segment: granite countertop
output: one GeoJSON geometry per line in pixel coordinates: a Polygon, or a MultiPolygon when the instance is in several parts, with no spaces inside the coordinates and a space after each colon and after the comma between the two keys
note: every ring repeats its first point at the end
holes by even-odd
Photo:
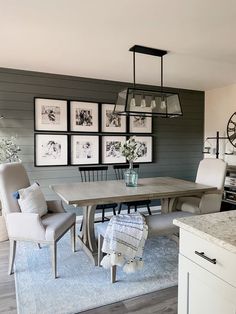
{"type": "Polygon", "coordinates": [[[184,218],[174,219],[173,223],[177,226],[196,235],[213,243],[231,252],[236,253],[236,210],[231,210],[231,211],[209,214],[192,216],[184,218]]]}

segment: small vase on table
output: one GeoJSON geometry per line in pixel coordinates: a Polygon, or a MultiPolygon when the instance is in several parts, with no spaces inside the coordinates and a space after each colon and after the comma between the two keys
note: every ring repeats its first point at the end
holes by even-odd
{"type": "Polygon", "coordinates": [[[130,161],[129,163],[129,167],[124,173],[124,179],[127,187],[137,187],[138,180],[138,176],[137,172],[133,169],[133,161],[130,161]]]}

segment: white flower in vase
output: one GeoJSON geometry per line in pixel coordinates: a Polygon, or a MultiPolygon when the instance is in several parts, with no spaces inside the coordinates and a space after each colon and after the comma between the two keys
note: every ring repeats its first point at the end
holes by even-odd
{"type": "Polygon", "coordinates": [[[131,187],[135,187],[137,186],[138,176],[137,172],[133,170],[133,162],[139,157],[139,153],[138,142],[135,141],[135,137],[133,136],[127,140],[123,145],[120,145],[120,150],[122,155],[126,158],[129,163],[129,168],[124,174],[124,178],[127,186],[131,187]]]}

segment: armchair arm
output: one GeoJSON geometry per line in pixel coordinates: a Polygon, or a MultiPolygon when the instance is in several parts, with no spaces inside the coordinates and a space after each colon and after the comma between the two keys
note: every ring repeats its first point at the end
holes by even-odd
{"type": "Polygon", "coordinates": [[[222,193],[220,190],[217,194],[216,191],[213,195],[213,193],[207,193],[202,196],[199,206],[200,212],[201,214],[205,214],[209,213],[218,212],[220,211],[222,197],[222,193]]]}
{"type": "Polygon", "coordinates": [[[51,201],[47,201],[48,211],[52,213],[61,213],[65,212],[65,211],[62,205],[62,202],[58,200],[49,200],[51,201]]]}
{"type": "Polygon", "coordinates": [[[45,229],[41,221],[39,214],[31,213],[22,213],[16,212],[18,213],[11,213],[6,215],[6,219],[7,227],[9,238],[12,238],[22,240],[26,240],[37,241],[39,242],[45,240],[45,229]]]}

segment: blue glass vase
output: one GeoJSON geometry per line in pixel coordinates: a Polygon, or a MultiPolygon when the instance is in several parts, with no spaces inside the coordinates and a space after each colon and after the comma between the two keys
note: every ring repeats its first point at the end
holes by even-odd
{"type": "Polygon", "coordinates": [[[129,163],[129,169],[127,169],[124,173],[124,179],[127,187],[137,187],[138,181],[138,174],[133,168],[133,163],[131,160],[129,163]]]}

